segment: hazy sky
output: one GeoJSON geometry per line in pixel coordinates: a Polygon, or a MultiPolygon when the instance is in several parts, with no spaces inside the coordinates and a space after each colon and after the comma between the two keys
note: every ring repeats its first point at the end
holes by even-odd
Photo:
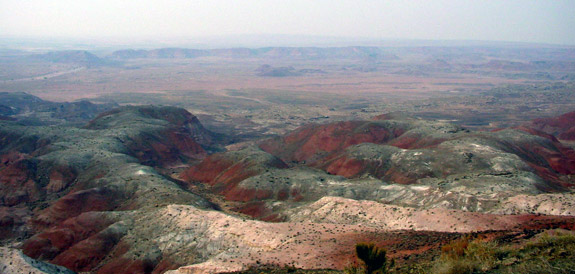
{"type": "Polygon", "coordinates": [[[253,34],[284,34],[391,39],[478,40],[536,42],[575,45],[575,0],[543,0],[539,1],[497,0],[467,1],[463,0],[419,1],[337,0],[166,0],[159,1],[148,0],[0,0],[0,36],[28,36],[94,38],[107,37],[140,38],[152,38],[219,36],[253,34]]]}

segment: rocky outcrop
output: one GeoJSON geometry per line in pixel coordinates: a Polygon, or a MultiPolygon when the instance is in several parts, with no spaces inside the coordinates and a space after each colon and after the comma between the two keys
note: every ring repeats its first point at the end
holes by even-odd
{"type": "Polygon", "coordinates": [[[573,201],[575,194],[571,193],[557,193],[553,194],[525,195],[519,195],[511,197],[501,202],[500,205],[493,209],[491,212],[495,214],[503,214],[507,215],[512,214],[538,214],[547,215],[570,216],[575,216],[575,205],[573,201]]]}
{"type": "MultiPolygon", "coordinates": [[[[518,228],[536,219],[550,219],[542,216],[537,217],[525,215],[502,215],[441,209],[420,210],[415,208],[382,204],[374,201],[354,200],[337,197],[330,197],[326,196],[312,204],[293,209],[288,213],[290,221],[300,222],[307,221],[318,223],[357,224],[384,230],[406,230],[452,232],[467,232],[493,230],[510,230],[518,228]]],[[[575,217],[569,217],[564,220],[575,220],[575,217]]]]}
{"type": "Polygon", "coordinates": [[[223,273],[242,270],[260,265],[292,266],[307,269],[343,269],[354,257],[354,247],[357,242],[372,241],[389,249],[388,256],[401,260],[407,254],[421,256],[439,251],[439,247],[453,239],[460,237],[458,233],[432,232],[428,230],[449,231],[472,231],[489,234],[491,229],[506,229],[499,235],[519,235],[523,226],[558,227],[573,228],[573,217],[534,216],[528,215],[506,216],[437,209],[421,211],[417,209],[385,205],[377,202],[352,200],[332,197],[325,197],[315,203],[294,209],[289,222],[271,223],[249,220],[238,221],[235,217],[212,211],[202,211],[186,206],[169,206],[154,213],[151,225],[155,223],[165,223],[157,233],[162,236],[157,238],[156,244],[184,254],[186,249],[195,250],[195,263],[167,273],[223,273]]]}

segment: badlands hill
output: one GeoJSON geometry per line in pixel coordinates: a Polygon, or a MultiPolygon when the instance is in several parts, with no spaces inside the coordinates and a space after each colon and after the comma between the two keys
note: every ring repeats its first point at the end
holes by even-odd
{"type": "Polygon", "coordinates": [[[525,125],[527,127],[539,130],[546,133],[551,134],[555,136],[561,140],[571,141],[575,141],[575,112],[569,112],[557,117],[536,119],[525,125]]]}
{"type": "Polygon", "coordinates": [[[360,200],[373,200],[401,206],[408,206],[421,209],[440,208],[468,211],[487,212],[497,210],[503,202],[517,195],[535,195],[549,193],[568,193],[574,182],[575,166],[575,151],[559,142],[555,137],[527,128],[501,130],[494,132],[473,132],[448,123],[411,119],[384,119],[379,116],[378,120],[337,122],[329,124],[304,126],[284,136],[263,141],[258,147],[211,155],[201,163],[183,172],[180,178],[190,183],[200,182],[233,203],[237,211],[266,220],[285,220],[290,218],[283,210],[303,203],[316,201],[324,196],[336,196],[360,200]]]}
{"type": "Polygon", "coordinates": [[[389,256],[396,259],[400,266],[438,257],[442,246],[466,233],[508,242],[529,237],[544,229],[575,229],[575,207],[572,203],[575,166],[575,152],[554,136],[527,126],[490,132],[473,132],[451,124],[392,115],[380,116],[373,120],[337,122],[320,125],[307,125],[283,136],[266,140],[240,150],[222,152],[228,137],[206,130],[196,117],[183,109],[157,106],[125,106],[102,113],[82,127],[54,125],[26,126],[16,121],[0,121],[0,219],[4,246],[20,248],[26,256],[6,250],[0,266],[30,258],[62,266],[76,272],[111,273],[221,273],[263,266],[342,270],[354,260],[353,248],[357,242],[371,241],[390,250],[389,256]]]}
{"type": "MultiPolygon", "coordinates": [[[[204,157],[214,142],[215,135],[203,128],[196,117],[183,110],[170,107],[125,107],[103,113],[84,128],[56,126],[49,127],[43,126],[30,127],[21,125],[16,122],[1,122],[0,133],[2,161],[0,171],[3,230],[9,232],[1,236],[5,239],[27,239],[22,246],[24,253],[30,256],[68,267],[75,271],[88,270],[99,265],[119,242],[125,232],[122,225],[115,222],[124,222],[123,213],[141,208],[173,203],[192,205],[198,208],[210,208],[215,207],[203,198],[184,190],[175,182],[159,174],[151,165],[161,167],[181,164],[190,160],[204,157]]],[[[121,259],[114,257],[111,262],[121,259]]]]}

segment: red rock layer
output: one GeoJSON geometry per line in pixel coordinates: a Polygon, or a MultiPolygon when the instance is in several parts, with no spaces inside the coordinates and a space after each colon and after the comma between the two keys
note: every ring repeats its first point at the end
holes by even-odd
{"type": "Polygon", "coordinates": [[[245,179],[259,174],[269,168],[285,168],[288,166],[280,160],[270,156],[270,159],[258,160],[251,158],[247,155],[238,159],[226,153],[220,153],[209,156],[199,164],[188,169],[181,174],[181,178],[187,182],[200,182],[211,186],[214,192],[224,195],[228,200],[239,201],[246,201],[269,196],[269,193],[253,191],[245,191],[237,188],[238,183],[245,179]]]}
{"type": "Polygon", "coordinates": [[[113,223],[113,220],[110,220],[101,213],[95,212],[88,212],[66,220],[52,227],[47,229],[24,242],[22,249],[25,254],[31,257],[51,260],[73,246],[103,230],[113,223]]]}
{"type": "Polygon", "coordinates": [[[525,126],[554,135],[560,139],[565,140],[575,140],[575,111],[573,112],[569,112],[557,117],[536,119],[529,123],[525,125],[525,126]]]}
{"type": "Polygon", "coordinates": [[[117,201],[115,193],[105,188],[93,188],[91,189],[72,192],[59,199],[46,209],[39,213],[33,222],[37,228],[48,227],[59,223],[67,219],[78,216],[84,212],[93,211],[100,211],[113,210],[121,201],[117,201]]]}
{"type": "Polygon", "coordinates": [[[384,144],[402,135],[407,129],[399,126],[392,128],[385,127],[375,122],[363,121],[347,121],[323,125],[310,125],[302,127],[291,133],[281,138],[268,140],[261,143],[259,147],[263,150],[279,157],[286,162],[312,162],[327,154],[340,151],[350,146],[362,143],[369,143],[384,144]]]}
{"type": "Polygon", "coordinates": [[[33,202],[39,200],[43,189],[34,182],[36,170],[35,164],[32,161],[28,160],[26,154],[14,153],[10,153],[1,156],[0,169],[0,205],[13,206],[29,202],[33,202]]]}
{"type": "Polygon", "coordinates": [[[204,158],[207,154],[200,144],[194,141],[190,134],[178,129],[170,129],[158,134],[143,134],[132,139],[128,145],[132,155],[139,159],[142,164],[153,166],[167,167],[180,164],[190,159],[199,159],[204,158]]]}

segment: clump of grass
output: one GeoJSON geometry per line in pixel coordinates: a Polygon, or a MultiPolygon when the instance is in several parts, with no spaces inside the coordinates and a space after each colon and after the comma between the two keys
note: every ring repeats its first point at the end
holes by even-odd
{"type": "Polygon", "coordinates": [[[461,238],[453,241],[441,247],[442,255],[443,256],[452,259],[457,259],[463,257],[471,239],[471,237],[469,236],[465,236],[461,238]]]}
{"type": "Polygon", "coordinates": [[[473,239],[469,236],[465,236],[442,247],[442,254],[440,258],[432,268],[432,273],[445,274],[461,274],[481,272],[491,269],[497,264],[497,243],[492,241],[485,241],[481,239],[473,239]]]}
{"type": "Polygon", "coordinates": [[[466,258],[472,262],[479,270],[484,271],[494,268],[496,266],[499,259],[498,256],[501,253],[496,241],[491,241],[473,240],[467,248],[467,253],[466,258]]]}
{"type": "Polygon", "coordinates": [[[551,273],[575,273],[575,234],[562,231],[552,231],[550,232],[545,232],[536,237],[521,248],[510,252],[507,265],[501,273],[523,273],[528,274],[551,273]]]}
{"type": "Polygon", "coordinates": [[[480,239],[475,239],[465,236],[442,247],[442,255],[429,270],[429,273],[446,274],[491,273],[523,273],[527,274],[552,273],[575,273],[575,234],[555,230],[552,234],[545,232],[529,242],[514,246],[510,245],[500,245],[495,241],[487,241],[480,239]]]}

